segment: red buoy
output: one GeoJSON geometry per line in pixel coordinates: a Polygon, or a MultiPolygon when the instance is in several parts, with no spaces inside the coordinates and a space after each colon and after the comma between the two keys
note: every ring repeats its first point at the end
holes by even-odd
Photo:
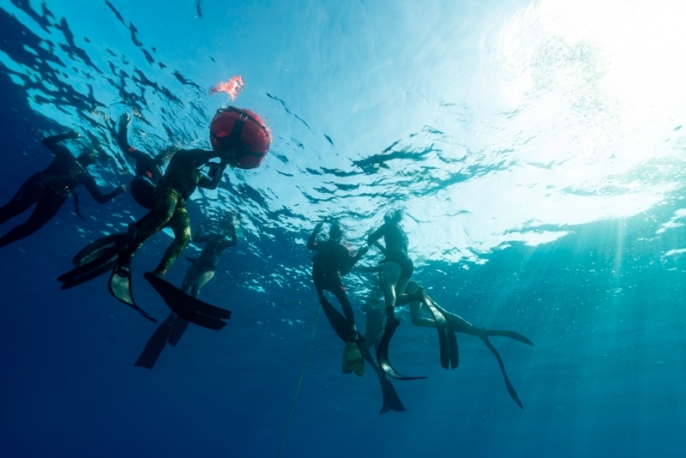
{"type": "Polygon", "coordinates": [[[244,169],[250,169],[258,167],[263,161],[269,149],[271,141],[271,133],[259,116],[250,110],[233,107],[218,110],[210,125],[210,142],[214,151],[231,148],[238,150],[237,155],[238,167],[244,169]]]}

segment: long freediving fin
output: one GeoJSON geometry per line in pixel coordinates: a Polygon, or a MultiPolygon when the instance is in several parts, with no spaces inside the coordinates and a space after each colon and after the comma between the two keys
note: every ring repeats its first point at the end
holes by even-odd
{"type": "Polygon", "coordinates": [[[478,336],[485,344],[489,350],[493,353],[497,360],[501,370],[506,386],[508,392],[514,401],[523,409],[524,407],[518,396],[507,375],[503,361],[498,352],[492,345],[489,340],[487,336],[478,336]]]}
{"type": "Polygon", "coordinates": [[[111,270],[115,264],[119,253],[126,245],[129,239],[129,234],[114,234],[97,240],[86,247],[77,254],[72,261],[76,267],[70,271],[63,274],[58,277],[58,281],[63,283],[60,289],[65,290],[79,285],[95,278],[111,270]]]}
{"type": "Polygon", "coordinates": [[[175,347],[178,343],[180,339],[183,335],[188,326],[189,322],[186,320],[174,314],[175,318],[172,325],[171,334],[169,335],[168,342],[171,345],[175,347]]]}
{"type": "Polygon", "coordinates": [[[377,359],[382,370],[390,377],[400,380],[411,380],[426,379],[426,376],[418,376],[412,377],[404,376],[395,370],[389,361],[388,354],[390,342],[396,330],[400,323],[397,321],[387,321],[385,329],[377,350],[377,359]]]}
{"type": "Polygon", "coordinates": [[[231,311],[204,302],[187,294],[164,279],[163,277],[152,272],[146,272],[144,276],[162,298],[169,308],[181,318],[205,328],[219,330],[223,328],[226,324],[223,320],[231,317],[231,311]]]}
{"type": "Polygon", "coordinates": [[[133,298],[131,278],[131,272],[129,271],[124,275],[118,272],[118,268],[115,264],[115,267],[112,271],[108,285],[109,290],[112,296],[119,300],[121,302],[131,307],[140,313],[142,316],[151,321],[157,323],[157,320],[155,319],[144,310],[137,306],[133,298]]]}
{"type": "MultiPolygon", "coordinates": [[[[391,410],[399,412],[407,410],[402,403],[393,385],[387,378],[385,373],[381,370],[370,352],[368,347],[363,345],[361,349],[363,357],[377,374],[379,378],[381,386],[383,398],[382,408],[380,413],[385,413],[391,410]]],[[[350,325],[345,317],[326,300],[321,302],[322,309],[335,332],[343,342],[347,342],[350,325]]]]}
{"type": "Polygon", "coordinates": [[[424,295],[424,303],[433,315],[439,338],[440,356],[441,366],[446,369],[454,369],[458,367],[459,361],[459,355],[455,333],[449,321],[445,316],[446,311],[436,304],[428,295],[424,295]]]}
{"type": "Polygon", "coordinates": [[[130,239],[130,233],[118,233],[102,237],[90,243],[75,255],[72,259],[72,263],[76,268],[90,262],[97,258],[101,257],[102,253],[111,249],[111,248],[119,246],[123,248],[130,239]]]}
{"type": "Polygon", "coordinates": [[[164,322],[160,324],[147,342],[144,349],[135,363],[134,366],[139,367],[143,367],[151,370],[161,354],[170,336],[176,315],[171,313],[164,322]]]}
{"type": "Polygon", "coordinates": [[[489,337],[495,337],[493,336],[502,337],[507,337],[512,339],[529,345],[534,346],[533,342],[521,334],[513,331],[491,330],[485,330],[485,335],[489,337]]]}

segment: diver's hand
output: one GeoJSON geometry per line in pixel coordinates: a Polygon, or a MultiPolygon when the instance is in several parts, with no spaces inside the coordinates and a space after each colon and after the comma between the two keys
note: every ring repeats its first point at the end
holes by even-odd
{"type": "Polygon", "coordinates": [[[119,123],[120,128],[126,127],[130,124],[132,119],[130,115],[131,114],[129,114],[125,112],[120,116],[119,123]]]}
{"type": "Polygon", "coordinates": [[[323,222],[318,222],[314,229],[314,232],[318,232],[322,229],[323,225],[323,222]]]}
{"type": "Polygon", "coordinates": [[[366,254],[369,250],[369,246],[367,245],[368,246],[364,246],[359,250],[358,255],[358,257],[360,257],[366,254]]]}
{"type": "Polygon", "coordinates": [[[69,131],[65,133],[65,138],[68,139],[75,139],[81,137],[81,135],[79,132],[72,130],[69,131]]]}
{"type": "Polygon", "coordinates": [[[118,193],[120,194],[126,192],[126,186],[124,183],[117,188],[118,193]]]}

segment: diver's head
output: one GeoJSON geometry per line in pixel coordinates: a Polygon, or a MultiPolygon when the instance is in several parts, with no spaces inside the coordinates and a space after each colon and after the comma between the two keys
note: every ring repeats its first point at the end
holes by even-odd
{"type": "Polygon", "coordinates": [[[387,212],[384,216],[384,221],[387,223],[394,223],[396,224],[400,222],[403,216],[403,214],[402,210],[398,209],[394,210],[392,210],[387,212]]]}
{"type": "Polygon", "coordinates": [[[334,222],[330,224],[329,233],[329,240],[333,240],[337,241],[341,239],[343,235],[343,232],[339,222],[334,222]]]}
{"type": "Polygon", "coordinates": [[[86,167],[91,165],[97,162],[98,156],[98,154],[94,151],[89,151],[81,153],[77,158],[77,160],[82,166],[86,167]]]}

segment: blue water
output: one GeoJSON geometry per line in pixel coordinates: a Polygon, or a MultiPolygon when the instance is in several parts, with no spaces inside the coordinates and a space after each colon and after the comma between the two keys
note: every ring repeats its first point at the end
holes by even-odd
{"type": "MultiPolygon", "coordinates": [[[[215,279],[200,292],[204,300],[233,310],[233,317],[220,333],[191,326],[177,348],[167,347],[152,371],[132,366],[156,326],[109,296],[105,277],[64,292],[54,278],[70,268],[70,258],[89,241],[122,228],[145,213],[127,193],[102,206],[81,192],[86,223],[76,217],[70,200],[50,223],[34,235],[1,250],[0,389],[0,456],[25,457],[65,456],[370,457],[459,456],[472,457],[682,456],[686,418],[685,203],[684,168],[686,102],[683,6],[667,1],[393,1],[307,2],[189,0],[178,2],[0,0],[0,205],[8,201],[26,177],[46,167],[52,158],[39,139],[72,128],[85,136],[68,144],[75,151],[95,143],[113,159],[91,169],[105,189],[130,182],[132,169],[115,145],[111,131],[122,112],[134,113],[129,141],[146,152],[170,146],[209,148],[207,126],[216,109],[232,104],[259,112],[274,133],[266,163],[256,170],[229,170],[219,190],[196,193],[189,208],[194,228],[208,212],[231,208],[241,215],[240,244],[223,255],[215,279]],[[525,408],[521,409],[509,398],[495,359],[477,338],[459,334],[460,367],[450,373],[439,367],[436,331],[410,326],[408,311],[391,347],[391,359],[400,372],[430,378],[393,383],[408,412],[379,414],[382,393],[372,370],[362,378],[340,373],[341,343],[319,311],[305,242],[317,221],[338,218],[355,248],[392,208],[403,208],[417,278],[437,302],[478,326],[518,331],[534,341],[535,347],[492,337],[525,408]],[[209,95],[210,86],[240,75],[246,84],[233,103],[225,93],[209,95]]],[[[134,262],[136,300],[160,320],[169,310],[139,274],[154,267],[171,238],[160,233],[139,252],[134,262]]],[[[359,320],[372,277],[353,272],[345,281],[359,320]]],[[[178,285],[189,264],[180,259],[167,276],[178,285]]],[[[380,258],[372,251],[362,262],[370,265],[380,258]]],[[[3,234],[27,215],[0,227],[3,234]]]]}

